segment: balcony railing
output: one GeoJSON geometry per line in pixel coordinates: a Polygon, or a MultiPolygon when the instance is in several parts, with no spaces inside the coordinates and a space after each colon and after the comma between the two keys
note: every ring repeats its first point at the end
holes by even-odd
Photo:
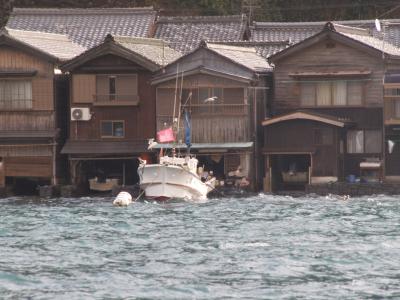
{"type": "Polygon", "coordinates": [[[189,109],[192,115],[222,115],[226,116],[239,115],[239,116],[244,115],[249,115],[249,104],[217,104],[192,104],[186,105],[183,107],[189,109]]]}
{"type": "Polygon", "coordinates": [[[128,94],[97,94],[95,95],[94,96],[94,104],[96,105],[111,106],[126,106],[124,105],[131,106],[135,106],[139,104],[139,97],[138,95],[128,94]]]}
{"type": "Polygon", "coordinates": [[[32,108],[32,99],[0,99],[0,110],[31,110],[32,108]]]}

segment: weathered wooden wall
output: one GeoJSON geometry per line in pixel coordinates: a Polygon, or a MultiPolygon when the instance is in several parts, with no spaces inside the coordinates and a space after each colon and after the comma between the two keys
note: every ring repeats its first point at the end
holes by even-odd
{"type": "Polygon", "coordinates": [[[293,154],[308,153],[312,155],[312,176],[339,176],[338,171],[339,145],[340,138],[339,129],[336,127],[318,122],[302,120],[294,120],[273,124],[265,127],[264,135],[264,153],[285,154],[293,154]],[[316,140],[316,130],[329,130],[332,135],[331,143],[325,145],[319,144],[316,140]]]}
{"type": "MultiPolygon", "coordinates": [[[[150,85],[152,73],[144,69],[135,63],[113,55],[106,55],[89,61],[73,71],[72,78],[70,107],[89,107],[93,118],[89,121],[70,121],[69,137],[73,140],[101,140],[101,121],[105,120],[124,121],[125,127],[125,136],[122,138],[113,138],[113,140],[145,140],[154,137],[156,132],[155,106],[156,98],[155,86],[150,85]],[[115,105],[110,104],[106,106],[97,105],[93,101],[96,94],[96,84],[96,75],[106,75],[121,74],[137,76],[137,96],[139,100],[138,105],[124,105],[115,100],[115,105]]],[[[104,90],[108,90],[108,82],[103,82],[104,90]]],[[[122,92],[127,89],[122,88],[122,92]]]]}
{"type": "Polygon", "coordinates": [[[35,111],[23,113],[19,112],[14,112],[8,111],[6,112],[1,112],[0,131],[9,131],[28,130],[35,131],[46,130],[50,130],[55,129],[54,117],[54,112],[50,111],[39,112],[35,111]]]}
{"type": "MultiPolygon", "coordinates": [[[[250,105],[248,100],[247,85],[243,83],[228,79],[207,75],[198,74],[200,75],[186,76],[182,85],[179,83],[184,89],[195,89],[203,87],[212,88],[226,88],[235,92],[226,94],[226,100],[222,101],[217,99],[215,102],[211,103],[198,102],[199,104],[190,105],[186,108],[191,112],[192,128],[192,143],[214,143],[243,142],[252,140],[251,131],[251,122],[250,105]]],[[[157,103],[156,107],[157,123],[157,130],[163,129],[165,125],[170,126],[172,125],[173,110],[175,97],[175,89],[176,81],[173,80],[157,85],[157,103]]],[[[179,104],[177,99],[175,116],[178,115],[179,104]]],[[[183,119],[180,124],[183,133],[183,119]]],[[[182,133],[177,139],[183,139],[182,133]]],[[[179,99],[179,90],[177,97],[179,99]]],[[[186,98],[181,101],[185,102],[186,98]]]]}
{"type": "MultiPolygon", "coordinates": [[[[363,104],[367,107],[383,107],[382,81],[383,75],[383,67],[382,60],[364,52],[334,41],[335,47],[327,47],[327,41],[321,41],[321,42],[302,50],[297,53],[282,59],[277,62],[274,70],[274,85],[275,95],[273,107],[275,112],[290,109],[295,109],[301,107],[300,100],[300,95],[299,80],[289,75],[290,73],[311,71],[316,72],[328,72],[333,73],[341,71],[371,71],[371,75],[363,77],[359,77],[347,78],[354,80],[359,80],[364,83],[364,95],[363,104]]],[[[313,80],[322,80],[325,78],[321,77],[313,80]]],[[[331,106],[324,109],[329,110],[331,106]]]]}
{"type": "Polygon", "coordinates": [[[9,157],[5,158],[5,172],[7,176],[14,177],[39,177],[50,178],[52,175],[52,157],[41,157],[33,156],[31,157],[9,157]]]}
{"type": "Polygon", "coordinates": [[[20,50],[6,46],[2,46],[0,49],[0,68],[4,70],[17,71],[38,71],[34,77],[27,77],[26,80],[32,80],[32,86],[33,110],[44,111],[52,111],[54,107],[53,98],[53,81],[54,67],[52,63],[47,62],[42,59],[35,57],[20,50]]]}
{"type": "Polygon", "coordinates": [[[5,71],[26,73],[35,72],[33,76],[19,77],[2,77],[0,80],[11,80],[22,79],[32,82],[32,109],[7,109],[0,111],[0,131],[8,133],[7,138],[3,138],[0,148],[0,156],[2,159],[3,170],[0,175],[0,186],[5,185],[4,177],[37,177],[51,179],[53,172],[53,149],[51,145],[53,142],[52,138],[37,138],[33,137],[23,138],[19,137],[23,130],[25,137],[29,131],[36,132],[40,131],[55,132],[56,128],[56,121],[54,101],[54,65],[41,57],[37,57],[32,54],[18,48],[2,45],[0,48],[0,69],[5,71]],[[15,136],[11,135],[15,131],[15,136]]]}

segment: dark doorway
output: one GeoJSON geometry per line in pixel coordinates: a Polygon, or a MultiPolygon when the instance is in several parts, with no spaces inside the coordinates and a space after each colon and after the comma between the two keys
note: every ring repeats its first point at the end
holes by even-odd
{"type": "Polygon", "coordinates": [[[14,195],[21,196],[31,196],[35,195],[35,196],[39,195],[39,186],[50,185],[50,180],[38,178],[22,177],[6,177],[6,186],[9,192],[14,195]]]}
{"type": "Polygon", "coordinates": [[[309,171],[311,164],[311,155],[307,154],[281,154],[277,155],[270,155],[271,162],[272,174],[271,182],[273,191],[296,190],[305,190],[305,185],[309,183],[309,171]]]}

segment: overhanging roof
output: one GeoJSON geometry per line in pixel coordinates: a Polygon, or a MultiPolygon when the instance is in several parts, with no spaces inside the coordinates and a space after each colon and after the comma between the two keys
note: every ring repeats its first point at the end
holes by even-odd
{"type": "MultiPolygon", "coordinates": [[[[218,70],[214,70],[209,68],[207,68],[200,66],[202,67],[197,67],[193,69],[183,71],[180,75],[181,76],[185,77],[193,75],[202,74],[213,76],[220,77],[245,83],[247,84],[251,82],[252,78],[245,77],[230,73],[222,72],[218,70]]],[[[151,84],[157,84],[176,79],[176,74],[169,74],[167,75],[161,75],[154,77],[152,81],[151,80],[151,84]]]]}
{"type": "Polygon", "coordinates": [[[147,147],[147,142],[145,141],[142,142],[138,141],[92,141],[68,140],[64,146],[61,152],[63,154],[68,154],[87,155],[92,154],[96,155],[100,154],[103,155],[108,154],[113,155],[130,154],[148,152],[147,147]]]}
{"type": "MultiPolygon", "coordinates": [[[[253,142],[239,142],[237,143],[193,143],[191,147],[191,149],[197,149],[195,150],[206,149],[236,149],[234,150],[243,149],[249,149],[253,146],[253,142]]],[[[185,149],[187,148],[186,144],[178,144],[174,145],[172,144],[158,144],[152,149],[159,149],[163,148],[165,149],[169,149],[174,147],[178,149],[185,149]]]]}
{"type": "Polygon", "coordinates": [[[301,119],[302,120],[307,120],[319,122],[339,127],[344,127],[350,123],[350,122],[346,120],[342,120],[336,117],[317,114],[307,112],[303,112],[297,111],[299,112],[295,112],[279,116],[264,120],[262,123],[263,126],[267,126],[281,122],[282,122],[301,119]]]}

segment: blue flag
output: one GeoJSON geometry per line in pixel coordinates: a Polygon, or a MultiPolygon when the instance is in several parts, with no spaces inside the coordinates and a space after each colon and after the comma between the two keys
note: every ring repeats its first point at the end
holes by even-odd
{"type": "Polygon", "coordinates": [[[184,118],[185,136],[185,143],[190,149],[191,145],[191,124],[190,115],[189,111],[185,109],[184,112],[184,118]]]}

